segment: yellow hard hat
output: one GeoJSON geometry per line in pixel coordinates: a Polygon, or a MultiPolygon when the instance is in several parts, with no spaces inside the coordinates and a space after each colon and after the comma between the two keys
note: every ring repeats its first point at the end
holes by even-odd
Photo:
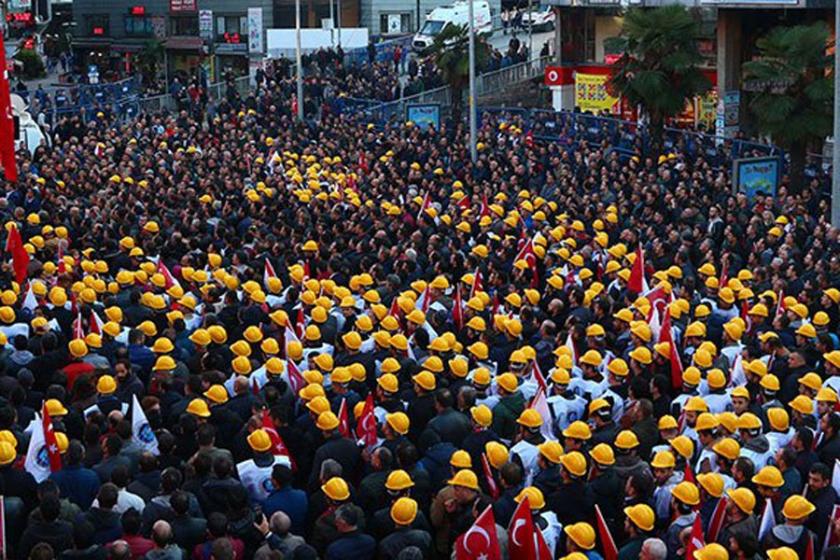
{"type": "Polygon", "coordinates": [[[448,480],[447,484],[451,486],[458,486],[468,488],[473,490],[477,490],[479,489],[477,476],[471,470],[463,469],[457,472],[454,477],[448,480]]]}
{"type": "Polygon", "coordinates": [[[410,421],[407,415],[403,411],[386,414],[385,421],[395,431],[399,434],[404,435],[408,433],[410,425],[410,421]]]}
{"type": "Polygon", "coordinates": [[[321,488],[324,493],[330,500],[337,501],[345,501],[350,497],[349,486],[343,478],[339,477],[333,477],[321,486],[321,488]]]}
{"type": "Polygon", "coordinates": [[[745,487],[740,487],[727,490],[727,495],[743,513],[752,514],[754,510],[756,501],[755,496],[751,490],[745,487]]]}
{"type": "Polygon", "coordinates": [[[97,382],[96,388],[99,394],[107,395],[112,394],[116,391],[117,387],[116,381],[113,376],[107,375],[102,375],[97,382]]]}
{"type": "Polygon", "coordinates": [[[786,500],[782,509],[782,513],[785,518],[791,520],[800,520],[806,518],[816,510],[815,506],[808,500],[804,497],[796,494],[791,496],[786,500]]]}
{"type": "Polygon", "coordinates": [[[700,500],[699,495],[699,491],[696,485],[688,481],[683,481],[672,488],[672,496],[681,502],[687,505],[698,505],[700,500]]]}
{"type": "Polygon", "coordinates": [[[414,486],[415,485],[410,476],[405,470],[399,469],[391,472],[387,477],[385,485],[388,490],[395,491],[400,491],[414,486]]]}
{"type": "Polygon", "coordinates": [[[524,499],[528,498],[529,508],[535,510],[542,509],[545,505],[545,500],[542,492],[538,487],[530,486],[522,489],[516,497],[514,498],[517,503],[521,503],[524,499]]]}
{"type": "Polygon", "coordinates": [[[595,544],[595,532],[592,526],[585,522],[580,522],[574,524],[565,526],[564,531],[568,538],[572,541],[579,547],[586,550],[590,550],[594,548],[595,544]]]}
{"type": "Polygon", "coordinates": [[[600,443],[588,452],[590,456],[594,461],[600,465],[605,466],[613,465],[615,462],[615,456],[612,447],[605,443],[600,443]]]}
{"type": "Polygon", "coordinates": [[[726,548],[719,544],[715,543],[711,543],[693,551],[694,560],[729,560],[729,554],[726,548]]]}
{"type": "Polygon", "coordinates": [[[767,487],[775,488],[779,488],[784,485],[784,480],[782,474],[778,468],[774,466],[765,466],[755,475],[751,479],[754,484],[767,487]]]}
{"type": "Polygon", "coordinates": [[[391,518],[397,526],[407,526],[411,525],[416,517],[418,509],[418,504],[414,499],[407,497],[401,497],[394,502],[390,510],[390,516],[391,518]]]}
{"type": "Polygon", "coordinates": [[[653,529],[655,522],[655,515],[653,509],[646,504],[639,504],[626,507],[623,510],[627,518],[637,527],[643,531],[648,532],[653,529]]]}
{"type": "Polygon", "coordinates": [[[191,414],[202,418],[206,418],[210,416],[210,411],[208,405],[203,399],[197,398],[190,401],[186,411],[191,414]]]}
{"type": "Polygon", "coordinates": [[[254,451],[262,453],[267,451],[272,447],[270,435],[263,429],[256,429],[246,438],[249,445],[254,451]]]}

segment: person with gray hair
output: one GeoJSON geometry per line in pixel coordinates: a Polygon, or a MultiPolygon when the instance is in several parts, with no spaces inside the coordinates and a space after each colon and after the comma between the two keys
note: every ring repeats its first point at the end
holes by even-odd
{"type": "Polygon", "coordinates": [[[335,527],[339,536],[328,545],[325,556],[326,560],[338,560],[348,558],[373,558],[376,551],[376,542],[374,538],[364,533],[360,527],[365,525],[364,510],[353,504],[344,504],[335,511],[335,527]]]}
{"type": "Polygon", "coordinates": [[[130,546],[125,540],[116,540],[111,545],[109,551],[109,556],[110,560],[130,560],[132,557],[130,546]]]}
{"type": "Polygon", "coordinates": [[[667,548],[664,542],[658,538],[648,538],[643,542],[640,554],[640,560],[665,560],[668,554],[667,548]]]}
{"type": "Polygon", "coordinates": [[[258,551],[265,554],[271,551],[276,551],[282,553],[285,558],[291,556],[296,548],[306,543],[302,537],[290,533],[291,521],[288,515],[282,511],[277,511],[271,515],[270,520],[266,520],[264,515],[254,524],[263,536],[265,543],[258,551]]]}

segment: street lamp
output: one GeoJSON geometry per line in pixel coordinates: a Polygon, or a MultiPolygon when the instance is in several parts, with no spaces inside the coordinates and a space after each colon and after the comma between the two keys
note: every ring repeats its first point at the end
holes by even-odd
{"type": "Polygon", "coordinates": [[[473,163],[477,161],[477,150],[476,146],[477,124],[476,92],[475,75],[475,40],[474,17],[473,0],[468,0],[469,40],[469,110],[469,124],[470,130],[469,134],[470,156],[473,163]]]}

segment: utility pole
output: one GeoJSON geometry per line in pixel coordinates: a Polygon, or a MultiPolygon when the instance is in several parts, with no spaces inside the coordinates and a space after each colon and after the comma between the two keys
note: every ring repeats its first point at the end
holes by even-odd
{"type": "MultiPolygon", "coordinates": [[[[840,228],[840,45],[835,45],[834,62],[834,109],[833,132],[832,159],[832,188],[831,221],[832,226],[836,228],[840,228]]],[[[840,29],[840,0],[835,0],[835,37],[840,29]]]]}
{"type": "Polygon", "coordinates": [[[475,82],[475,37],[473,0],[468,0],[469,40],[469,110],[469,122],[470,130],[469,135],[470,153],[471,161],[476,163],[477,157],[476,141],[477,129],[476,85],[475,82]]]}
{"type": "Polygon", "coordinates": [[[561,17],[560,18],[561,11],[558,5],[554,8],[555,14],[555,31],[554,35],[555,51],[555,64],[560,67],[562,60],[562,40],[561,17]]]}
{"type": "MultiPolygon", "coordinates": [[[[334,37],[333,30],[336,26],[334,11],[334,0],[329,0],[330,17],[331,33],[331,42],[334,37]]],[[[333,40],[332,45],[334,49],[335,45],[333,40]]]]}
{"type": "Polygon", "coordinates": [[[296,0],[295,5],[296,12],[295,16],[296,28],[296,64],[297,106],[297,117],[299,121],[303,121],[304,117],[304,105],[303,92],[302,69],[301,40],[301,27],[300,4],[300,0],[296,0]]]}
{"type": "Polygon", "coordinates": [[[528,0],[528,7],[529,23],[528,28],[529,50],[528,59],[529,61],[533,59],[533,36],[532,32],[533,28],[533,19],[534,15],[533,11],[532,0],[528,0]]]}

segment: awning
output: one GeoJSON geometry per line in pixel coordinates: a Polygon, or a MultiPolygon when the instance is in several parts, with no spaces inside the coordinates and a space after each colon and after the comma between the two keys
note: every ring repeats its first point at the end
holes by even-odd
{"type": "Polygon", "coordinates": [[[116,43],[111,46],[111,50],[116,52],[127,53],[139,53],[144,49],[144,45],[140,44],[124,43],[116,43]]]}
{"type": "Polygon", "coordinates": [[[109,38],[101,39],[94,39],[76,39],[72,41],[72,47],[75,48],[102,49],[106,49],[111,47],[113,40],[109,38]]]}
{"type": "Polygon", "coordinates": [[[166,40],[165,45],[166,49],[171,50],[184,50],[197,51],[202,49],[204,44],[203,39],[199,37],[183,36],[178,36],[176,37],[170,37],[166,40]]]}

